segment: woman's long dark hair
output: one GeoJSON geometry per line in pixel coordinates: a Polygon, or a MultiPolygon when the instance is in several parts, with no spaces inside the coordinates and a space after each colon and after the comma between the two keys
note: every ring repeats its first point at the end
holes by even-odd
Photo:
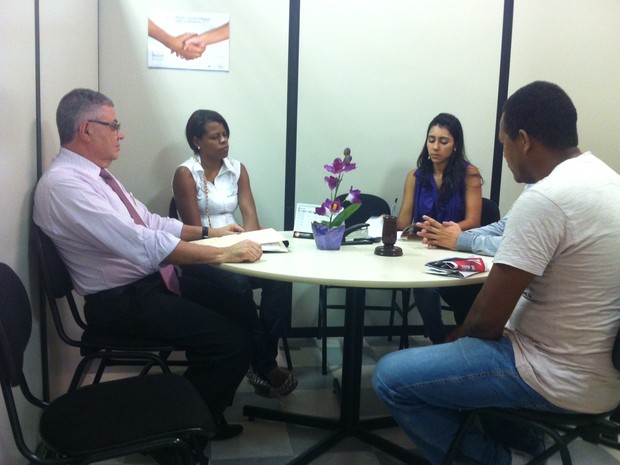
{"type": "MultiPolygon", "coordinates": [[[[451,197],[454,193],[459,192],[463,195],[465,188],[464,180],[466,171],[465,166],[468,161],[466,156],[463,131],[462,126],[458,118],[451,114],[447,113],[441,113],[432,119],[427,128],[427,138],[429,132],[432,127],[437,126],[447,129],[450,133],[454,140],[454,151],[449,160],[443,175],[442,185],[439,191],[438,203],[441,204],[443,199],[451,197]]],[[[433,175],[433,164],[429,156],[427,145],[427,139],[426,138],[422,149],[417,161],[417,167],[420,174],[417,181],[430,184],[429,177],[433,175]]]]}

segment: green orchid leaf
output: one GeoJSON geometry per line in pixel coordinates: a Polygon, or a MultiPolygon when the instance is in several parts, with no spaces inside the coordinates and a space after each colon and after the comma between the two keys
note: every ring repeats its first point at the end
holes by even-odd
{"type": "Polygon", "coordinates": [[[335,217],[331,222],[331,227],[336,227],[340,225],[344,222],[354,213],[361,207],[361,204],[353,204],[348,206],[335,217]]]}

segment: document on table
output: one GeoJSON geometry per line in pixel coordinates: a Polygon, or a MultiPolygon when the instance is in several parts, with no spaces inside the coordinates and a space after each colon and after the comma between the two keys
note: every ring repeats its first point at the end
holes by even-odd
{"type": "Polygon", "coordinates": [[[296,208],[296,212],[294,220],[294,237],[299,238],[307,238],[312,239],[313,235],[311,226],[313,221],[321,222],[327,218],[324,216],[318,215],[315,210],[321,206],[317,204],[301,203],[297,203],[296,208]]]}
{"type": "Polygon", "coordinates": [[[227,247],[235,244],[247,239],[254,241],[261,245],[263,252],[289,252],[284,242],[283,236],[272,228],[258,230],[245,232],[212,238],[206,238],[192,242],[202,245],[207,245],[217,247],[227,247]]]}
{"type": "Polygon", "coordinates": [[[374,238],[381,238],[383,233],[383,225],[384,221],[382,216],[372,216],[365,222],[369,224],[368,229],[368,236],[374,238]]]}

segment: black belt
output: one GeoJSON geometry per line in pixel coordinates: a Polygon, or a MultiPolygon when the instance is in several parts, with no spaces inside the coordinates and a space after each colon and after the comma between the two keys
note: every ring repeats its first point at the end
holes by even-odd
{"type": "Polygon", "coordinates": [[[84,296],[85,301],[90,302],[94,302],[111,298],[120,296],[126,293],[137,285],[142,283],[146,283],[157,280],[157,279],[161,280],[161,276],[158,272],[147,276],[129,284],[105,290],[100,291],[96,293],[84,296]]]}

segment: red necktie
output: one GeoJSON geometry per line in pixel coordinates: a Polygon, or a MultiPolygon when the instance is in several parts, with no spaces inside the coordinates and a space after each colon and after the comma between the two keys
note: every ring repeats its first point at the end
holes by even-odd
{"type": "MultiPolygon", "coordinates": [[[[112,189],[116,193],[127,209],[131,217],[136,224],[146,226],[146,225],[133,206],[123,191],[118,183],[107,170],[102,169],[100,175],[103,179],[112,189]]],[[[167,288],[172,292],[178,295],[181,295],[179,281],[173,265],[168,264],[159,268],[160,273],[167,288]]]]}

